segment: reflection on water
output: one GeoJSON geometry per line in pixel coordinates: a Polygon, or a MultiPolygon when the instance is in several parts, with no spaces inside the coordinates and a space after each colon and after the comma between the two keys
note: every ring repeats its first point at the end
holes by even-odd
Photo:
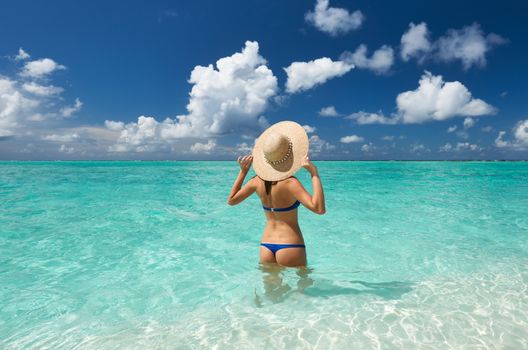
{"type": "MultiPolygon", "coordinates": [[[[358,280],[333,280],[322,278],[315,279],[315,274],[313,269],[304,267],[295,269],[298,279],[294,288],[284,279],[284,272],[292,270],[275,264],[260,264],[259,268],[262,272],[263,285],[264,295],[259,295],[255,289],[255,303],[257,307],[262,307],[265,300],[275,303],[282,302],[295,293],[300,293],[312,297],[321,297],[325,298],[342,295],[352,295],[371,294],[382,298],[388,300],[401,298],[404,294],[410,292],[413,286],[412,282],[397,281],[381,282],[370,282],[358,280]]],[[[365,272],[363,271],[353,271],[352,273],[365,272]]]]}

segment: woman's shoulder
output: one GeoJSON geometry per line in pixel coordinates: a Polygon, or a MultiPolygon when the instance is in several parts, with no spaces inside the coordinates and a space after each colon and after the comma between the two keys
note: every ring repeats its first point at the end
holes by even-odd
{"type": "Polygon", "coordinates": [[[286,186],[291,186],[297,184],[301,183],[300,182],[295,176],[291,176],[282,181],[286,186]]]}

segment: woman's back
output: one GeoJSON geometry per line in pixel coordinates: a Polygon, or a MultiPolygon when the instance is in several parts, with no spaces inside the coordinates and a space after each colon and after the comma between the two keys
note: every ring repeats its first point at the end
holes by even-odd
{"type": "Polygon", "coordinates": [[[273,183],[270,187],[269,196],[266,192],[266,188],[265,181],[256,176],[256,191],[260,198],[263,206],[271,210],[263,210],[266,216],[267,221],[263,236],[263,241],[303,243],[302,234],[298,222],[298,209],[291,205],[297,204],[297,200],[291,191],[292,182],[297,181],[293,176],[284,180],[273,183]],[[275,209],[284,209],[286,208],[291,209],[286,211],[275,211],[275,209]]]}

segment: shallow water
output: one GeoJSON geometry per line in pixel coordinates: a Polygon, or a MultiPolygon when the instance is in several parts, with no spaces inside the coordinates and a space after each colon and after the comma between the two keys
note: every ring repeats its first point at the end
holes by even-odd
{"type": "MultiPolygon", "coordinates": [[[[308,349],[393,348],[409,349],[486,348],[528,349],[528,163],[432,162],[317,162],[326,192],[327,215],[318,216],[301,207],[300,219],[307,246],[309,270],[267,268],[258,265],[258,246],[265,219],[256,196],[236,207],[226,206],[226,197],[238,170],[235,162],[0,162],[0,349],[149,349],[164,348],[195,349],[215,347],[219,349],[304,348],[308,349]]],[[[310,189],[309,177],[302,171],[297,176],[310,189]]]]}

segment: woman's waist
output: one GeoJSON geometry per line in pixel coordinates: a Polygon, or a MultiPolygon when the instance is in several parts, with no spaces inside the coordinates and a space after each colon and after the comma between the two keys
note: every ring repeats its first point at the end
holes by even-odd
{"type": "Polygon", "coordinates": [[[271,243],[279,243],[304,244],[304,240],[300,229],[296,230],[292,229],[273,229],[266,227],[262,237],[262,242],[271,243]]]}

